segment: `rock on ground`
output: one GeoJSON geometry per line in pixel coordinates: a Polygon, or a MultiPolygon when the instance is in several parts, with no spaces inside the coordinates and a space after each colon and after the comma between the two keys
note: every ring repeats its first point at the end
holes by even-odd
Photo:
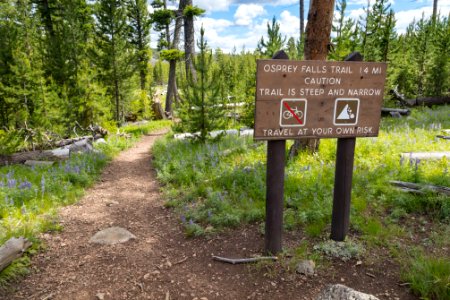
{"type": "Polygon", "coordinates": [[[123,228],[119,227],[112,227],[105,229],[96,233],[90,240],[91,243],[94,243],[106,245],[111,245],[120,243],[124,243],[130,240],[131,239],[136,239],[136,236],[131,233],[127,230],[123,228]]]}
{"type": "Polygon", "coordinates": [[[315,300],[378,300],[380,299],[372,295],[359,292],[348,287],[344,285],[338,284],[330,285],[325,288],[319,295],[315,300]]]}
{"type": "Polygon", "coordinates": [[[304,260],[300,262],[299,262],[296,269],[296,272],[300,274],[307,275],[314,275],[315,271],[315,265],[314,261],[310,260],[304,260]]]}

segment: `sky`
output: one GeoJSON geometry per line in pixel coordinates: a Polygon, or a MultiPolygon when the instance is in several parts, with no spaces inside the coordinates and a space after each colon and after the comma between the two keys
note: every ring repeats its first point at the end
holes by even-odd
{"type": "MultiPolygon", "coordinates": [[[[239,52],[244,48],[251,51],[255,49],[258,42],[262,36],[266,36],[267,30],[267,24],[275,16],[280,25],[280,32],[288,37],[299,38],[299,0],[262,0],[258,1],[244,0],[193,0],[193,4],[207,10],[204,15],[196,19],[195,25],[196,37],[198,37],[202,24],[205,29],[205,38],[212,49],[221,48],[223,52],[228,53],[235,49],[239,52]]],[[[398,33],[404,33],[407,26],[415,19],[420,19],[423,13],[426,17],[431,15],[433,0],[389,0],[396,17],[396,29],[398,33]]],[[[367,5],[368,0],[347,0],[346,17],[356,19],[364,13],[364,9],[367,5]]],[[[438,11],[447,17],[450,12],[450,0],[438,0],[438,11]]],[[[310,0],[305,0],[305,20],[306,20],[310,0]]],[[[152,34],[152,47],[156,44],[157,36],[152,34]]]]}

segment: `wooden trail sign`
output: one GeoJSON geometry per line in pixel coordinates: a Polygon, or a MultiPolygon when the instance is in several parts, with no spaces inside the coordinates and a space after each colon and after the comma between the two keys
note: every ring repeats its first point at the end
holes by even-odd
{"type": "Polygon", "coordinates": [[[347,61],[343,62],[315,61],[263,60],[258,60],[257,67],[255,122],[254,138],[258,140],[280,140],[316,137],[320,138],[353,137],[369,137],[378,135],[387,65],[382,63],[347,61]]]}

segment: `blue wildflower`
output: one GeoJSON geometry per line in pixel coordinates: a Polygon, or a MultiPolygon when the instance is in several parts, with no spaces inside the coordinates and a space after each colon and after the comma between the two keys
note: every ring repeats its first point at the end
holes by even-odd
{"type": "Polygon", "coordinates": [[[19,184],[19,189],[31,189],[32,185],[31,182],[30,182],[27,180],[24,181],[19,184]]]}
{"type": "Polygon", "coordinates": [[[15,188],[17,183],[17,180],[13,179],[8,179],[7,184],[9,189],[10,188],[15,188]]]}
{"type": "Polygon", "coordinates": [[[45,192],[45,178],[46,177],[42,176],[41,180],[40,184],[41,182],[41,190],[42,196],[45,192]]]}

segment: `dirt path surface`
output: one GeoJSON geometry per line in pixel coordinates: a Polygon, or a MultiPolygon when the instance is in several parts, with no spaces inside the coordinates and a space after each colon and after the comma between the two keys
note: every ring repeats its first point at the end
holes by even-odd
{"type": "MultiPolygon", "coordinates": [[[[185,237],[175,214],[164,207],[159,191],[161,187],[156,180],[156,176],[151,164],[150,146],[161,133],[146,136],[132,148],[120,154],[104,171],[100,181],[90,189],[79,203],[60,210],[63,232],[42,235],[47,250],[33,257],[31,274],[13,285],[9,291],[0,292],[0,299],[172,299],[312,299],[328,283],[343,283],[361,291],[375,294],[382,299],[416,299],[409,294],[406,288],[399,288],[397,276],[388,272],[389,266],[373,269],[369,266],[355,266],[354,261],[350,264],[333,264],[331,269],[324,268],[319,270],[317,275],[308,278],[297,274],[285,266],[281,272],[263,266],[231,265],[213,261],[210,256],[247,257],[260,253],[263,246],[263,239],[256,225],[229,231],[213,237],[189,239],[185,237]],[[137,238],[126,243],[109,246],[89,243],[89,239],[98,231],[113,226],[121,226],[134,234],[137,238]],[[363,275],[369,272],[371,276],[363,275]]],[[[297,240],[287,235],[286,242],[297,240]]]]}

